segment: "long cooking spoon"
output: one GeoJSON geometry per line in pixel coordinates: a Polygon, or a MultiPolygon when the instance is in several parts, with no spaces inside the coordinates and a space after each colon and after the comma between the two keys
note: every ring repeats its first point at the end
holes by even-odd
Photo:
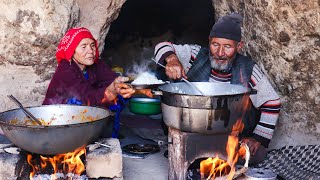
{"type": "Polygon", "coordinates": [[[25,108],[23,106],[13,95],[8,95],[9,98],[17,105],[22,109],[25,114],[33,120],[35,121],[40,125],[42,125],[42,123],[31,113],[25,108]]]}
{"type": "MultiPolygon", "coordinates": [[[[180,79],[182,80],[191,86],[195,89],[202,95],[204,95],[204,93],[195,85],[183,77],[180,79]]],[[[166,67],[162,64],[158,62],[153,58],[152,59],[153,61],[160,66],[164,68],[166,67]]]]}

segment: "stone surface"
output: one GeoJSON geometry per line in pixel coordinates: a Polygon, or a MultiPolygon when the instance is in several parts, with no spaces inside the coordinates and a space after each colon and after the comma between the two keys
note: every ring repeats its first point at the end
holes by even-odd
{"type": "Polygon", "coordinates": [[[320,144],[320,121],[319,117],[320,107],[320,62],[320,4],[318,0],[305,1],[301,0],[293,1],[289,0],[275,1],[257,0],[259,1],[249,0],[215,0],[212,1],[215,8],[216,18],[229,12],[236,11],[244,15],[243,32],[244,41],[246,42],[245,53],[252,56],[264,69],[266,73],[281,97],[282,103],[282,108],[278,125],[273,139],[269,148],[279,148],[286,145],[320,144]]]}
{"type": "Polygon", "coordinates": [[[125,2],[125,0],[94,0],[90,1],[84,0],[77,0],[77,2],[81,10],[80,11],[80,20],[79,25],[89,28],[93,35],[98,40],[99,44],[99,48],[100,54],[102,51],[104,46],[105,40],[105,38],[109,30],[111,24],[118,16],[120,12],[122,6],[125,2]]]}
{"type": "Polygon", "coordinates": [[[122,151],[121,149],[119,140],[114,138],[110,138],[106,139],[103,139],[99,140],[99,143],[105,144],[111,147],[106,147],[99,145],[94,144],[93,147],[89,147],[89,150],[86,156],[86,173],[89,178],[98,178],[102,177],[111,178],[119,178],[123,177],[122,172],[122,151]]]}
{"type": "Polygon", "coordinates": [[[30,66],[34,68],[35,72],[29,72],[31,73],[35,73],[46,79],[50,77],[44,77],[47,75],[46,71],[52,71],[55,65],[54,61],[55,57],[55,52],[56,46],[64,32],[70,27],[76,24],[79,18],[79,8],[74,0],[50,1],[46,0],[42,1],[33,0],[27,1],[10,1],[6,0],[0,2],[2,9],[0,13],[0,23],[2,24],[0,34],[0,54],[2,63],[7,62],[23,66],[30,66]]]}
{"type": "Polygon", "coordinates": [[[0,81],[1,86],[0,87],[0,97],[1,101],[0,106],[1,111],[18,108],[16,104],[11,101],[7,96],[11,94],[15,96],[25,107],[38,105],[42,103],[43,99],[42,98],[43,94],[46,90],[47,82],[41,82],[40,77],[35,73],[34,69],[30,66],[22,66],[6,63],[0,66],[0,81]]]}
{"type": "Polygon", "coordinates": [[[42,103],[48,82],[43,81],[50,79],[54,71],[56,65],[55,58],[55,52],[56,46],[64,32],[70,27],[77,23],[79,18],[79,9],[75,0],[47,1],[49,0],[39,1],[35,0],[25,1],[10,1],[6,0],[0,2],[1,11],[0,14],[0,22],[2,25],[0,28],[0,81],[1,85],[0,90],[0,98],[2,102],[0,106],[1,111],[7,110],[14,107],[5,95],[12,94],[22,101],[26,106],[33,105],[38,105],[42,103]]]}
{"type": "Polygon", "coordinates": [[[3,149],[3,147],[7,146],[7,144],[0,144],[0,180],[9,180],[16,179],[15,171],[16,165],[20,158],[18,154],[14,154],[6,153],[3,149]]]}

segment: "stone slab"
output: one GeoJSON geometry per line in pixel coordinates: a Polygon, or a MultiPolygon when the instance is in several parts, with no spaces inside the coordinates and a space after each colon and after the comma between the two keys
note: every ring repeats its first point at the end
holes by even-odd
{"type": "Polygon", "coordinates": [[[105,178],[122,179],[123,176],[122,171],[122,152],[119,140],[114,138],[106,138],[104,139],[100,139],[98,142],[106,145],[110,147],[106,147],[102,145],[97,144],[93,144],[88,146],[88,152],[86,156],[86,173],[89,178],[105,178]]]}

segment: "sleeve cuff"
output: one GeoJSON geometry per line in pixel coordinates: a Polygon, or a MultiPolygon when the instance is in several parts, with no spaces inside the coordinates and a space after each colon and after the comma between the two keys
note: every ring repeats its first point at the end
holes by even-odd
{"type": "Polygon", "coordinates": [[[257,134],[253,134],[253,138],[260,142],[265,148],[268,148],[268,146],[271,140],[258,135],[257,134]]]}

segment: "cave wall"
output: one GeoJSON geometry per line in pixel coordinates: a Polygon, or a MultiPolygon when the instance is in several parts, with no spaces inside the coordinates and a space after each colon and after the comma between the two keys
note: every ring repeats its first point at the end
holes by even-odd
{"type": "Polygon", "coordinates": [[[14,1],[4,0],[0,2],[0,65],[0,112],[17,107],[6,97],[11,94],[18,98],[26,106],[41,105],[49,82],[55,70],[57,64],[55,58],[55,50],[61,38],[70,27],[79,26],[84,26],[88,28],[98,40],[99,44],[99,49],[102,50],[104,43],[104,39],[108,31],[111,22],[116,19],[125,0],[93,0],[89,1],[81,0],[61,0],[57,1],[51,0],[45,0],[41,1],[35,0],[18,0],[14,1]]]}
{"type": "Polygon", "coordinates": [[[281,96],[282,104],[282,108],[278,126],[271,144],[271,148],[278,148],[285,145],[308,144],[319,144],[320,140],[320,34],[320,0],[314,0],[253,0],[212,0],[217,18],[222,15],[234,11],[241,13],[244,17],[243,32],[244,41],[246,42],[245,53],[252,56],[264,69],[274,87],[281,96]]]}

